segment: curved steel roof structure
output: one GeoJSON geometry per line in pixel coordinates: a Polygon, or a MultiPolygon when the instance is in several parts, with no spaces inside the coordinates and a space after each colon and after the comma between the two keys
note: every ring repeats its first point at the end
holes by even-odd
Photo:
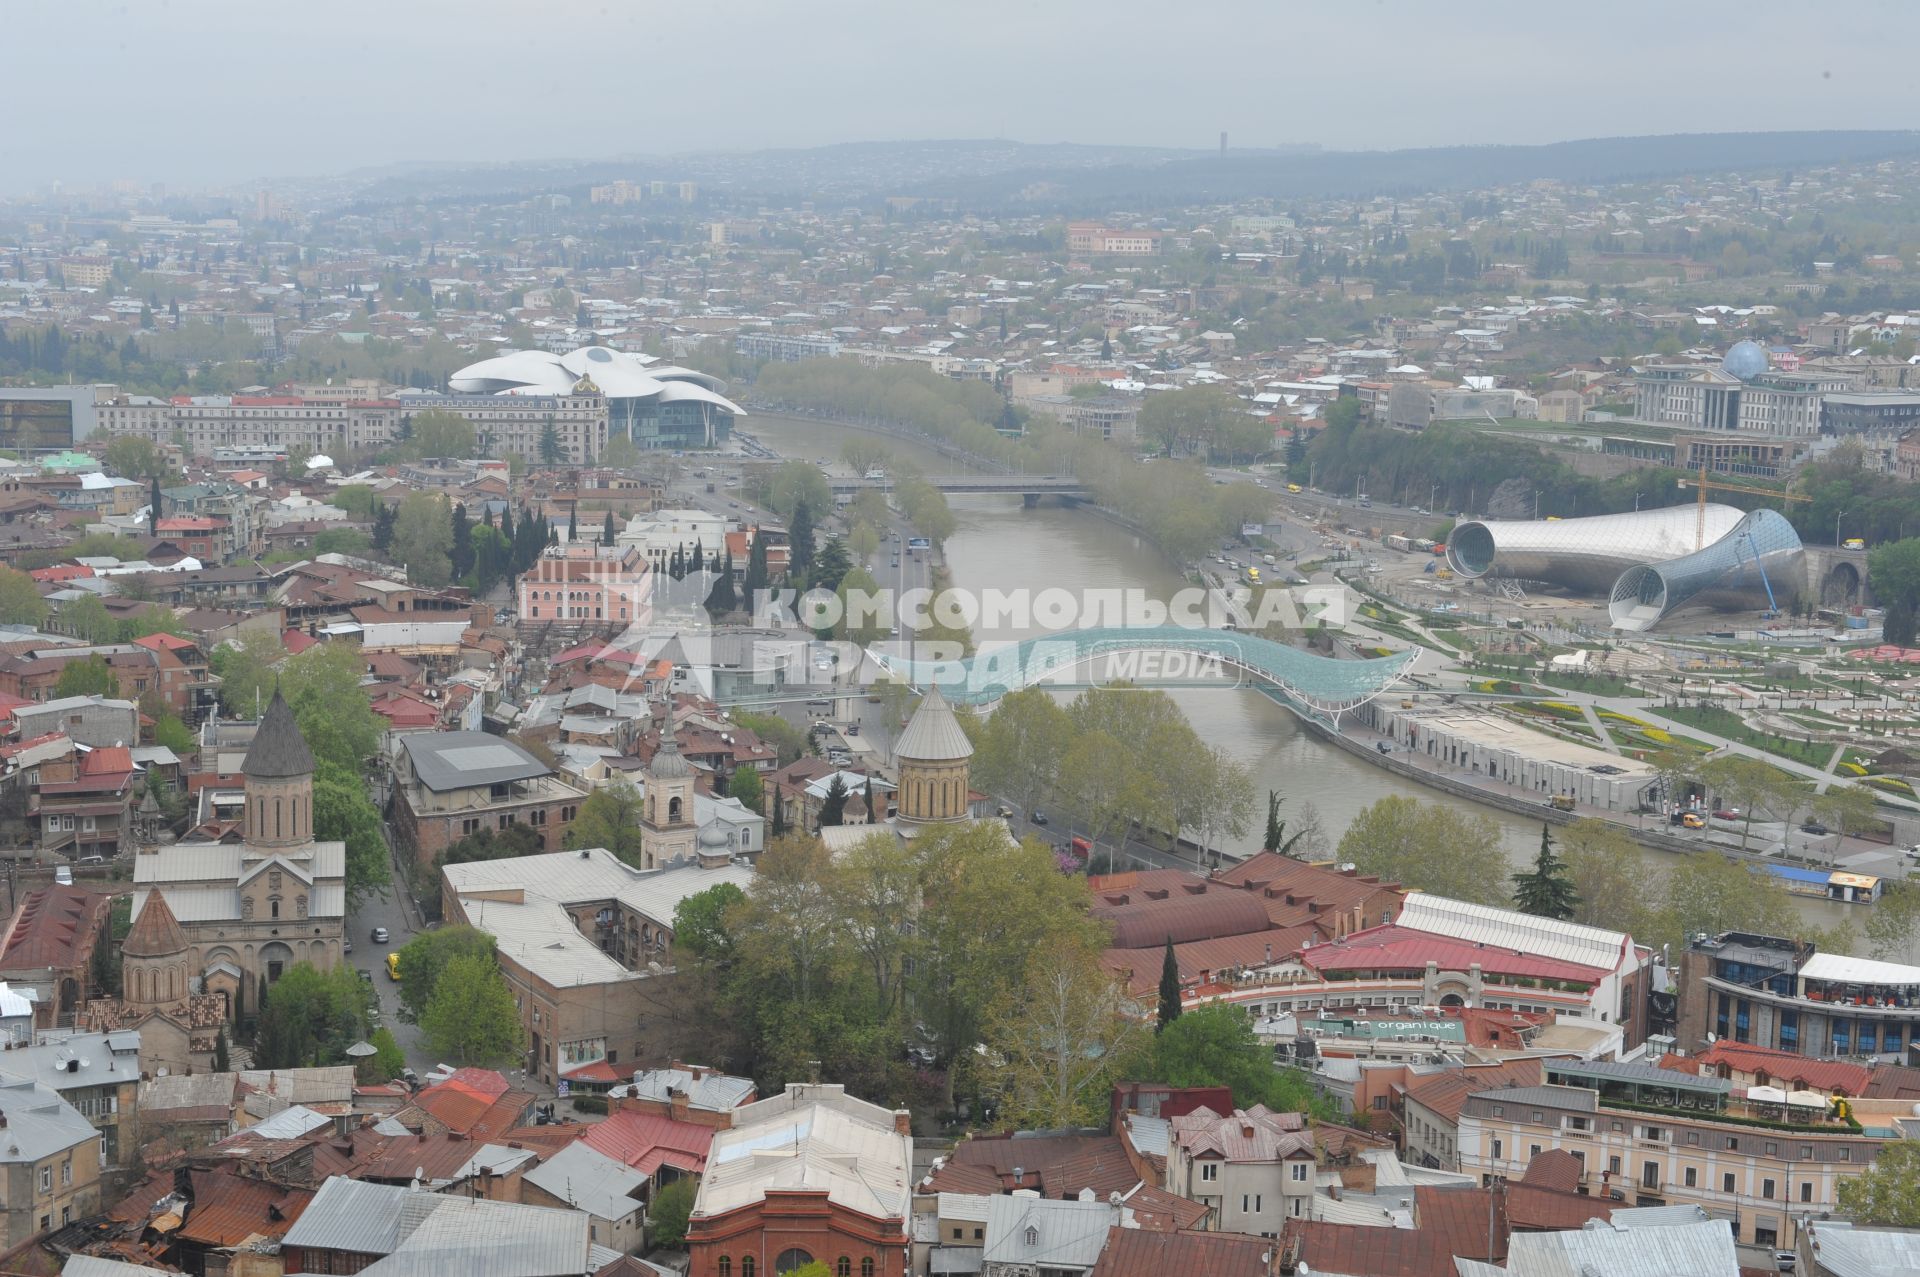
{"type": "Polygon", "coordinates": [[[1235,631],[1167,625],[1152,627],[1097,627],[1063,631],[978,653],[960,661],[942,662],[879,657],[881,663],[917,687],[938,686],[949,703],[986,705],[1013,691],[1039,683],[1099,657],[1124,652],[1182,652],[1214,657],[1270,688],[1297,706],[1333,719],[1381,694],[1400,680],[1417,655],[1413,650],[1381,658],[1346,660],[1323,657],[1255,635],[1235,631]]]}
{"type": "Polygon", "coordinates": [[[744,411],[720,394],[725,384],[714,376],[676,365],[662,364],[655,357],[618,351],[602,346],[589,346],[558,355],[538,350],[513,350],[466,366],[451,374],[448,387],[456,393],[499,394],[568,394],[583,376],[590,378],[611,403],[650,400],[661,403],[697,400],[744,417],[744,411]]]}
{"type": "MultiPolygon", "coordinates": [[[[1462,578],[1503,577],[1550,582],[1593,594],[1606,594],[1623,571],[1636,566],[1678,558],[1702,548],[1698,542],[1699,507],[1690,504],[1643,511],[1560,520],[1522,521],[1471,520],[1456,525],[1447,539],[1447,564],[1462,578]]],[[[1729,534],[1742,519],[1742,510],[1712,503],[1705,508],[1705,545],[1710,545],[1729,534]]]]}
{"type": "Polygon", "coordinates": [[[1632,566],[1620,575],[1610,593],[1609,614],[1614,629],[1645,631],[1686,605],[1705,605],[1729,610],[1761,606],[1774,609],[1803,581],[1803,547],[1793,526],[1777,510],[1761,509],[1745,514],[1728,533],[1697,552],[1661,562],[1632,566]]]}

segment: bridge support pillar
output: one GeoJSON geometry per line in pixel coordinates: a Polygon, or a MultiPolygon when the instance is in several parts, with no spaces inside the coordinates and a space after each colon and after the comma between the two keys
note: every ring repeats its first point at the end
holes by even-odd
{"type": "Polygon", "coordinates": [[[1027,509],[1032,509],[1037,507],[1041,496],[1037,493],[1030,492],[1022,495],[1023,507],[1027,509]]]}

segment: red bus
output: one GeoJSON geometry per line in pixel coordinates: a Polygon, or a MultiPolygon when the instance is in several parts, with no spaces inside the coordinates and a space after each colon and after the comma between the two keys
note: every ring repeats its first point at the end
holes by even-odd
{"type": "Polygon", "coordinates": [[[1091,841],[1087,837],[1075,835],[1070,839],[1070,851],[1076,857],[1084,860],[1090,859],[1093,848],[1091,841]]]}

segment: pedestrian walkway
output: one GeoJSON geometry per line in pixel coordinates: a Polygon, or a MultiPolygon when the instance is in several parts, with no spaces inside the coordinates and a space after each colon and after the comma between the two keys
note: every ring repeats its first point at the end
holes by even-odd
{"type": "Polygon", "coordinates": [[[1580,706],[1587,721],[1602,748],[1617,755],[1623,752],[1602,723],[1593,705],[1582,702],[1580,706]]]}

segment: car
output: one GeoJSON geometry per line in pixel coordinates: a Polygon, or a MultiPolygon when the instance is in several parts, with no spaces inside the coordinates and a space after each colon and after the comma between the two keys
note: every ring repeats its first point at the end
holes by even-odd
{"type": "Polygon", "coordinates": [[[377,944],[385,944],[389,942],[390,937],[388,929],[384,927],[377,926],[372,929],[371,936],[372,941],[377,944]]]}
{"type": "Polygon", "coordinates": [[[854,722],[846,725],[844,731],[844,735],[849,736],[859,736],[861,728],[859,723],[854,722]]]}
{"type": "Polygon", "coordinates": [[[1695,812],[1682,813],[1681,823],[1683,827],[1696,830],[1706,828],[1706,822],[1695,812]]]}
{"type": "Polygon", "coordinates": [[[356,969],[355,974],[360,980],[371,988],[373,981],[372,973],[363,969],[356,969]]]}
{"type": "Polygon", "coordinates": [[[1384,755],[1392,753],[1392,749],[1391,744],[1384,742],[1376,742],[1375,747],[1378,752],[1384,755]]]}
{"type": "Polygon", "coordinates": [[[1810,835],[1823,836],[1831,832],[1827,826],[1817,821],[1810,820],[1800,826],[1801,831],[1810,835]]]}
{"type": "Polygon", "coordinates": [[[900,565],[900,561],[898,557],[893,557],[890,562],[890,566],[897,569],[900,565]]]}
{"type": "Polygon", "coordinates": [[[1714,819],[1730,821],[1740,819],[1740,813],[1738,809],[1733,807],[1724,807],[1713,810],[1712,815],[1714,819]]]}
{"type": "Polygon", "coordinates": [[[72,886],[74,882],[72,868],[68,865],[60,865],[55,868],[55,880],[58,885],[72,886]]]}
{"type": "Polygon", "coordinates": [[[353,951],[353,946],[350,938],[343,941],[343,953],[350,955],[353,951]]]}
{"type": "Polygon", "coordinates": [[[95,854],[81,857],[77,862],[80,866],[96,866],[106,864],[106,859],[104,856],[95,854]]]}
{"type": "Polygon", "coordinates": [[[1783,1250],[1774,1252],[1773,1258],[1778,1271],[1782,1273],[1793,1273],[1797,1266],[1797,1252],[1783,1250]]]}
{"type": "Polygon", "coordinates": [[[1048,819],[1044,812],[1040,810],[1035,810],[1029,813],[1028,819],[1030,824],[1041,827],[1048,825],[1048,819]]]}

